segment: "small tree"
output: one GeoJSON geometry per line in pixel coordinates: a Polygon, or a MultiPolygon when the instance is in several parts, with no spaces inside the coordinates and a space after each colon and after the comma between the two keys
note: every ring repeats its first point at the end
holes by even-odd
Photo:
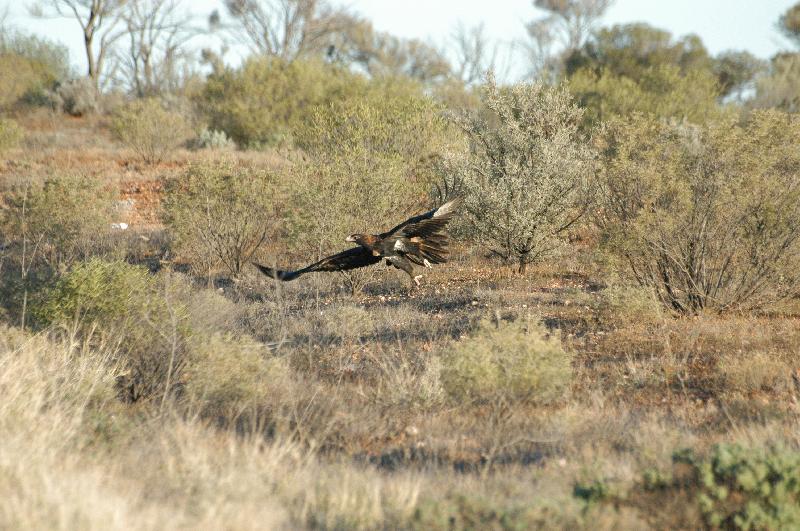
{"type": "Polygon", "coordinates": [[[454,157],[447,161],[446,167],[451,179],[462,178],[465,192],[465,219],[475,238],[504,260],[517,262],[520,273],[524,272],[527,264],[542,259],[555,251],[561,244],[560,235],[576,222],[586,210],[589,199],[587,182],[591,167],[592,153],[580,137],[578,129],[583,113],[572,101],[567,91],[561,87],[554,88],[535,83],[521,83],[506,89],[499,88],[491,76],[484,90],[483,101],[496,120],[496,127],[476,115],[458,119],[470,142],[471,148],[468,154],[454,157]]]}
{"type": "Polygon", "coordinates": [[[189,169],[186,174],[167,183],[167,192],[164,207],[164,221],[176,242],[178,252],[190,258],[195,266],[199,266],[211,279],[211,270],[220,263],[235,277],[239,276],[243,266],[277,228],[276,209],[277,188],[273,175],[264,171],[253,170],[228,161],[206,165],[196,165],[189,169]]]}
{"type": "Polygon", "coordinates": [[[79,24],[82,31],[87,64],[87,75],[93,81],[95,89],[99,89],[107,58],[115,44],[125,33],[120,23],[120,19],[128,0],[37,0],[31,4],[30,11],[36,16],[50,18],[74,18],[79,24]]]}

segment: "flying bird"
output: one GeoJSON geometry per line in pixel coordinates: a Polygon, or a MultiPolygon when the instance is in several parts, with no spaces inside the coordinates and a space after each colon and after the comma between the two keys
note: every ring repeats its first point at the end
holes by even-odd
{"type": "Polygon", "coordinates": [[[462,201],[456,198],[430,211],[410,218],[384,233],[378,234],[352,234],[344,240],[358,245],[328,257],[302,268],[292,271],[274,269],[257,263],[253,263],[260,271],[269,277],[283,281],[291,281],[306,273],[317,272],[344,271],[374,265],[385,259],[387,264],[406,272],[412,281],[412,287],[419,287],[421,275],[414,275],[414,265],[424,266],[430,268],[435,264],[446,263],[448,256],[448,237],[443,231],[462,201]]]}

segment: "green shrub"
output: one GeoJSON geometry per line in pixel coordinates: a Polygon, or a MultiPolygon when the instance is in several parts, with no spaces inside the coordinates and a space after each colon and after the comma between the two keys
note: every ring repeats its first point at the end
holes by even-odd
{"type": "Polygon", "coordinates": [[[476,113],[458,120],[470,140],[470,150],[447,161],[446,170],[453,182],[461,181],[465,192],[464,219],[473,238],[488,247],[495,255],[518,264],[520,272],[524,272],[527,264],[541,260],[556,251],[563,243],[562,235],[584,212],[588,205],[587,185],[590,172],[592,155],[578,131],[582,113],[565,89],[532,83],[520,83],[507,89],[499,88],[491,77],[483,90],[483,100],[493,117],[492,123],[476,113]]]}
{"type": "Polygon", "coordinates": [[[475,334],[456,343],[442,356],[441,381],[446,393],[457,403],[486,403],[499,402],[507,404],[522,402],[548,404],[562,400],[568,392],[572,377],[571,354],[566,352],[557,338],[549,337],[541,326],[532,322],[519,320],[515,322],[483,323],[475,334]]]}
{"type": "Polygon", "coordinates": [[[117,261],[110,262],[94,258],[76,265],[55,282],[32,312],[38,319],[38,324],[66,330],[70,333],[105,346],[116,353],[117,360],[124,371],[118,382],[118,390],[121,398],[127,401],[136,401],[157,398],[163,399],[181,389],[188,345],[192,332],[188,325],[186,303],[189,285],[174,274],[163,274],[153,278],[144,268],[117,261]]]}
{"type": "Polygon", "coordinates": [[[14,32],[2,31],[0,35],[0,109],[9,107],[18,103],[34,103],[48,99],[46,94],[56,87],[57,83],[69,77],[69,59],[66,47],[48,41],[14,32]]]}
{"type": "Polygon", "coordinates": [[[677,465],[689,466],[689,471],[677,481],[696,489],[696,501],[699,505],[707,525],[717,528],[758,529],[793,529],[800,526],[800,452],[783,449],[747,448],[737,445],[720,444],[713,447],[708,456],[700,457],[690,450],[676,453],[674,460],[677,465]]]}
{"type": "Polygon", "coordinates": [[[14,120],[4,118],[0,117],[0,154],[7,150],[17,147],[17,146],[22,138],[23,134],[22,130],[14,120]]]}
{"type": "Polygon", "coordinates": [[[700,123],[720,115],[722,111],[717,103],[718,91],[716,79],[711,71],[697,70],[682,74],[680,68],[672,64],[645,69],[637,79],[604,71],[597,73],[590,70],[580,70],[569,79],[569,87],[578,102],[585,108],[584,125],[589,126],[598,125],[605,120],[627,116],[637,112],[655,116],[684,118],[700,123]]]}
{"type": "Polygon", "coordinates": [[[86,329],[96,325],[106,330],[124,322],[140,311],[153,291],[152,278],[146,269],[130,265],[124,262],[108,262],[95,258],[79,263],[67,273],[58,279],[54,287],[49,291],[43,304],[33,311],[43,325],[80,321],[86,329]]]}
{"type": "Polygon", "coordinates": [[[800,287],[800,154],[795,148],[800,140],[800,118],[772,110],[755,112],[744,126],[726,120],[700,127],[639,117],[612,123],[603,134],[604,164],[597,177],[602,208],[597,210],[606,248],[626,265],[640,284],[654,288],[659,299],[668,307],[677,312],[763,308],[776,301],[797,294],[800,287]]]}
{"type": "Polygon", "coordinates": [[[236,145],[234,141],[229,138],[224,131],[214,130],[210,130],[206,128],[202,130],[198,136],[194,141],[193,144],[196,149],[217,149],[221,150],[230,149],[235,149],[236,145]]]}
{"type": "MultiPolygon", "coordinates": [[[[5,192],[6,209],[0,212],[0,225],[8,243],[16,243],[15,254],[21,255],[23,247],[28,255],[24,258],[28,265],[43,262],[53,270],[64,271],[74,262],[98,252],[110,230],[115,194],[101,179],[72,175],[57,175],[47,179],[42,183],[33,183],[15,187],[5,192]]],[[[14,256],[15,261],[22,261],[22,256],[14,256]]]]}
{"type": "Polygon", "coordinates": [[[307,122],[314,106],[323,105],[336,100],[348,93],[358,92],[367,82],[362,79],[341,69],[314,61],[295,61],[288,63],[276,58],[258,57],[249,59],[237,70],[230,69],[210,76],[202,93],[197,100],[198,106],[206,116],[211,129],[223,131],[240,146],[249,148],[290,143],[297,129],[307,122]]]}
{"type": "Polygon", "coordinates": [[[252,169],[230,160],[205,164],[194,165],[183,175],[168,181],[164,203],[164,222],[175,241],[176,249],[181,255],[187,257],[198,270],[211,276],[211,271],[220,263],[235,277],[241,273],[241,269],[259,248],[277,231],[279,190],[275,175],[263,170],[252,169]]]}
{"type": "Polygon", "coordinates": [[[111,126],[114,136],[126,146],[130,148],[146,163],[156,163],[161,161],[170,153],[189,138],[191,132],[188,123],[183,114],[166,109],[158,98],[150,98],[132,102],[116,110],[113,117],[111,126]]]}

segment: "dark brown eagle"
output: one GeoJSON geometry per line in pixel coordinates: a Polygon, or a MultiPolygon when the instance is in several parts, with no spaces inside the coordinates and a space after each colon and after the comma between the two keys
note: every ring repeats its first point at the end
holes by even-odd
{"type": "Polygon", "coordinates": [[[371,234],[352,234],[345,240],[359,245],[343,251],[300,269],[292,271],[277,270],[257,263],[253,264],[265,275],[278,280],[291,281],[307,273],[351,270],[376,264],[385,259],[386,263],[406,272],[413,282],[412,286],[419,286],[421,275],[414,276],[414,265],[429,267],[447,261],[448,254],[447,245],[449,240],[443,231],[460,204],[460,198],[456,198],[428,212],[412,217],[386,232],[377,235],[371,234]]]}

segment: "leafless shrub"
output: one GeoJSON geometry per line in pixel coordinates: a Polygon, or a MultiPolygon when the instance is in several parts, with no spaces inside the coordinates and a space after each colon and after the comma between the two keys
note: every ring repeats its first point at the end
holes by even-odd
{"type": "Polygon", "coordinates": [[[223,265],[235,278],[240,275],[242,268],[259,248],[277,231],[279,220],[277,209],[280,196],[276,175],[263,170],[254,170],[230,161],[223,161],[204,165],[194,165],[183,175],[168,182],[164,208],[164,220],[176,243],[176,250],[191,260],[194,266],[211,278],[211,272],[219,264],[223,265]]]}

